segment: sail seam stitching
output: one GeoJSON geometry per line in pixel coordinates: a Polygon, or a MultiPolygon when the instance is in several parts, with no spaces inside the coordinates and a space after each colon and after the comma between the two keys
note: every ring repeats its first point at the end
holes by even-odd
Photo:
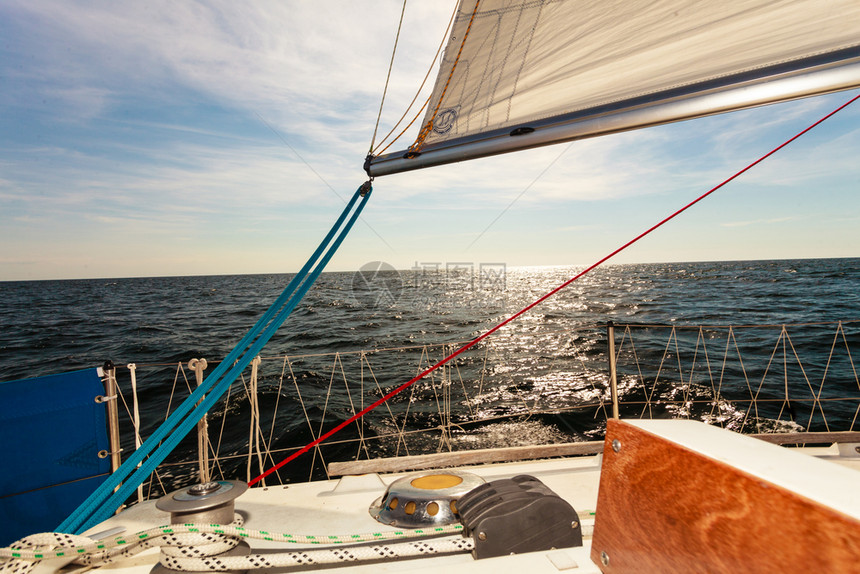
{"type": "Polygon", "coordinates": [[[456,57],[453,63],[444,87],[440,95],[435,108],[431,116],[422,128],[415,142],[410,148],[410,152],[417,152],[423,145],[426,138],[433,127],[435,118],[436,118],[443,102],[454,73],[456,69],[473,24],[481,2],[480,0],[476,0],[468,26],[462,40],[456,57]]]}

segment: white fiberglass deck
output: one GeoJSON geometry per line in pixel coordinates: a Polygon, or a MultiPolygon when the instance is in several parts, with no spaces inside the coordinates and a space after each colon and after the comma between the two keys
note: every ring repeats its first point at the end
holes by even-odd
{"type": "MultiPolygon", "coordinates": [[[[345,563],[332,566],[330,571],[417,572],[447,570],[470,573],[520,572],[527,569],[530,574],[565,572],[595,573],[602,571],[590,557],[595,508],[600,521],[600,510],[597,506],[602,455],[560,459],[472,466],[454,469],[476,474],[487,481],[527,474],[536,477],[576,508],[583,526],[584,546],[565,548],[476,560],[468,553],[362,563],[345,563]]],[[[345,535],[394,530],[375,521],[368,512],[370,505],[384,493],[388,484],[409,473],[386,475],[366,474],[334,480],[252,489],[236,499],[236,509],[245,519],[245,528],[297,535],[345,535]]],[[[820,477],[825,490],[834,486],[850,493],[853,484],[859,484],[860,457],[854,449],[842,449],[842,455],[837,447],[801,449],[795,452],[689,421],[632,422],[633,427],[661,436],[680,446],[716,459],[744,472],[763,473],[761,480],[783,485],[802,496],[812,496],[816,477],[820,477]]],[[[131,508],[89,531],[94,533],[117,527],[123,528],[125,536],[169,522],[169,515],[155,508],[155,502],[147,502],[131,508]]],[[[150,550],[119,564],[101,568],[131,574],[148,573],[158,560],[158,551],[150,550]]],[[[249,540],[251,552],[265,554],[283,550],[299,550],[299,546],[249,540]]],[[[308,569],[327,571],[323,566],[275,569],[283,572],[308,569]]],[[[839,499],[832,491],[821,493],[839,506],[839,499]]],[[[853,515],[857,500],[848,500],[848,514],[853,515]]],[[[616,453],[628,454],[621,446],[616,453]]],[[[606,456],[621,456],[607,451],[606,456]]],[[[658,541],[662,533],[654,532],[658,541]]]]}
{"type": "MultiPolygon", "coordinates": [[[[267,488],[252,488],[236,499],[236,511],[244,516],[246,528],[296,534],[329,535],[395,530],[374,520],[368,510],[371,504],[384,493],[387,485],[405,474],[384,475],[366,474],[338,479],[267,488]]],[[[574,572],[600,572],[589,560],[590,534],[585,537],[583,547],[476,560],[468,553],[356,565],[334,565],[335,571],[419,572],[423,569],[454,569],[458,572],[491,573],[528,570],[532,573],[568,571],[574,563],[578,566],[574,572]]],[[[599,478],[599,455],[579,458],[473,466],[460,469],[480,476],[488,481],[524,474],[535,476],[570,503],[580,514],[585,533],[589,534],[593,519],[586,513],[593,512],[596,504],[599,478]]],[[[156,509],[154,500],[131,508],[91,530],[88,534],[122,526],[128,534],[169,523],[169,514],[156,509]]],[[[102,570],[146,574],[158,560],[158,551],[150,550],[124,563],[104,566],[102,570]]],[[[250,540],[252,551],[267,552],[274,548],[296,550],[297,546],[250,540]]]]}

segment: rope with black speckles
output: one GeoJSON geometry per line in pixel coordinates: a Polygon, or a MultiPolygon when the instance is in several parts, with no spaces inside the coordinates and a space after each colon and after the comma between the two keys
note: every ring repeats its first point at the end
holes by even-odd
{"type": "MultiPolygon", "coordinates": [[[[217,571],[238,568],[233,562],[242,561],[241,568],[266,567],[281,559],[285,565],[339,562],[383,557],[395,545],[385,544],[366,545],[371,542],[405,541],[463,533],[463,525],[457,525],[340,535],[302,535],[244,528],[239,514],[231,525],[205,524],[166,525],[139,532],[129,536],[119,536],[112,539],[92,542],[87,537],[53,533],[39,534],[27,537],[9,547],[0,549],[0,559],[7,559],[0,567],[0,572],[24,572],[22,562],[33,566],[41,560],[71,558],[80,563],[90,564],[114,562],[152,547],[160,546],[163,550],[162,561],[167,561],[173,569],[201,570],[201,562],[194,562],[194,566],[184,566],[195,560],[207,560],[217,571]],[[254,539],[309,546],[348,545],[364,545],[360,547],[350,546],[348,551],[323,550],[309,550],[254,556],[212,557],[235,547],[243,539],[254,539]]],[[[412,543],[409,549],[401,548],[415,556],[431,553],[464,551],[471,549],[471,541],[458,536],[455,540],[412,543]],[[435,550],[436,545],[443,549],[435,550]]]]}

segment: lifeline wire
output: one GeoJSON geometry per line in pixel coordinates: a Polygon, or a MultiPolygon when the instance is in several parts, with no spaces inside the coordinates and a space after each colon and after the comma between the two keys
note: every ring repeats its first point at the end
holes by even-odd
{"type": "Polygon", "coordinates": [[[529,311],[616,255],[687,210],[808,132],[860,98],[860,93],[806,128],[684,206],[591,265],[584,270],[508,318],[466,344],[453,353],[398,387],[350,418],[335,427],[251,481],[248,485],[253,485],[260,480],[311,449],[412,385],[425,376],[450,361],[506,325],[529,311]]]}
{"type": "Polygon", "coordinates": [[[162,461],[230,386],[273,335],[298,304],[317,278],[347,235],[363,209],[372,192],[369,181],[357,190],[336,222],[312,256],[263,316],[209,376],[203,382],[124,464],[91,495],[58,527],[58,531],[79,533],[108,518],[162,461]],[[345,225],[344,221],[361,195],[361,201],[345,225]],[[332,244],[332,239],[340,226],[344,226],[332,244]]]}

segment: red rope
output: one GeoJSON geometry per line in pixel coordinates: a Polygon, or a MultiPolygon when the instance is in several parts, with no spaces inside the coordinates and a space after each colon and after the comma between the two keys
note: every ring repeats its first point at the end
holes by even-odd
{"type": "Polygon", "coordinates": [[[308,451],[399,393],[406,389],[425,376],[451,360],[554,295],[569,285],[641,239],[701,201],[716,191],[791,143],[860,98],[859,94],[769,152],[745,167],[694,200],[599,260],[559,286],[463,346],[452,354],[438,362],[407,382],[398,387],[347,420],[339,424],[321,436],[249,482],[251,486],[296,458],[308,451]]]}

